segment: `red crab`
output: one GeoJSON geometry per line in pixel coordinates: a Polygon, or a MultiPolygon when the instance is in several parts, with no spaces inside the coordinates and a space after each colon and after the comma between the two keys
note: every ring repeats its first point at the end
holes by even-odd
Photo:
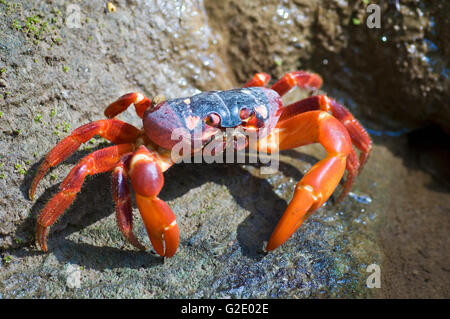
{"type": "MultiPolygon", "coordinates": [[[[174,164],[170,151],[178,141],[171,138],[172,133],[177,127],[189,133],[200,130],[199,142],[202,149],[211,143],[211,136],[228,128],[239,128],[262,132],[256,142],[245,145],[250,149],[271,153],[319,142],[325,149],[328,155],[312,167],[297,184],[292,199],[270,238],[266,247],[267,251],[275,249],[287,240],[310,214],[322,205],[332,194],[346,170],[348,174],[340,200],[348,193],[355,178],[368,158],[371,148],[371,140],[366,131],[345,107],[324,95],[312,96],[283,107],[280,97],[296,86],[309,89],[318,89],[323,82],[320,76],[302,71],[296,71],[285,75],[270,88],[265,88],[270,78],[266,73],[258,73],[240,89],[206,92],[185,98],[181,98],[154,103],[140,93],[130,93],[121,97],[105,110],[106,119],[88,123],[78,128],[60,142],[47,154],[32,183],[29,194],[32,200],[38,184],[48,170],[68,157],[83,143],[98,134],[116,145],[95,151],[82,159],[70,172],[61,184],[59,192],[50,199],[37,218],[37,242],[43,250],[47,251],[47,235],[50,227],[72,202],[81,188],[86,176],[109,171],[113,174],[112,184],[118,227],[128,241],[139,249],[145,249],[132,232],[132,207],[127,179],[129,179],[134,190],[137,204],[152,245],[160,256],[170,257],[175,254],[179,241],[179,233],[174,214],[168,205],[158,197],[164,182],[163,173],[174,164]],[[133,103],[138,116],[143,119],[143,130],[114,118],[128,108],[133,103]],[[278,128],[278,143],[273,143],[271,137],[278,128]],[[359,160],[351,144],[361,151],[359,160]]],[[[194,149],[192,153],[202,150],[194,149]]]]}

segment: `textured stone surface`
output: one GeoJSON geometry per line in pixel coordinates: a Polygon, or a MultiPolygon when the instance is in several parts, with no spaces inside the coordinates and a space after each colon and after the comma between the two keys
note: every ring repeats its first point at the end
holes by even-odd
{"type": "MultiPolygon", "coordinates": [[[[260,175],[258,167],[237,165],[181,165],[171,168],[165,175],[166,184],[160,197],[169,203],[177,217],[181,239],[179,250],[174,258],[164,261],[150,252],[138,252],[125,242],[116,226],[108,173],[88,178],[76,201],[52,229],[49,240],[50,253],[44,254],[33,245],[35,216],[57,189],[58,185],[73,164],[93,149],[108,145],[102,139],[93,140],[47,176],[38,188],[36,201],[31,203],[26,194],[34,171],[50,148],[79,125],[102,118],[104,107],[120,95],[132,91],[140,91],[150,97],[160,94],[170,97],[180,97],[204,90],[231,88],[245,82],[255,71],[266,71],[277,77],[288,71],[301,68],[312,69],[323,74],[330,94],[349,104],[350,108],[363,119],[373,119],[386,104],[378,103],[383,94],[371,89],[372,71],[362,68],[367,81],[341,74],[346,67],[357,70],[361,61],[351,18],[363,8],[360,1],[268,1],[262,7],[254,2],[216,1],[116,1],[117,12],[105,13],[102,2],[80,1],[80,27],[69,29],[67,22],[73,11],[66,12],[68,2],[62,1],[23,1],[19,7],[0,5],[0,100],[1,117],[0,162],[0,297],[123,297],[127,298],[184,297],[274,297],[282,298],[327,297],[448,297],[448,238],[449,220],[448,191],[418,167],[404,137],[376,137],[373,154],[349,196],[341,204],[333,205],[333,198],[308,219],[287,243],[272,253],[263,255],[262,248],[291,197],[294,185],[309,168],[324,155],[322,147],[315,145],[283,153],[279,172],[270,176],[260,175]],[[382,266],[382,290],[366,289],[367,266],[374,263],[382,266]],[[81,288],[71,288],[78,273],[81,288]]],[[[411,100],[421,92],[414,89],[424,81],[432,88],[426,101],[432,101],[437,108],[443,96],[441,76],[422,63],[413,69],[435,79],[424,78],[410,85],[411,100]]],[[[150,247],[136,208],[136,234],[150,247]]],[[[139,126],[135,111],[131,110],[119,117],[139,126]]],[[[426,27],[436,13],[433,6],[420,21],[426,27]]],[[[387,51],[386,57],[405,58],[405,50],[387,51]]],[[[387,119],[368,124],[382,133],[387,119]]],[[[378,48],[376,33],[366,46],[378,48]]],[[[445,20],[437,19],[435,28],[443,28],[445,20]]],[[[409,83],[406,74],[398,85],[402,87],[409,83]]],[[[420,5],[410,0],[404,10],[420,5]]],[[[417,107],[426,107],[426,103],[418,99],[417,107]]]]}
{"type": "Polygon", "coordinates": [[[249,73],[261,70],[267,70],[278,76],[295,68],[311,69],[321,74],[326,81],[324,88],[332,95],[339,95],[354,112],[373,122],[370,126],[373,130],[389,129],[399,131],[415,128],[434,123],[450,130],[450,92],[448,48],[449,2],[441,1],[420,2],[415,0],[385,1],[371,1],[380,4],[380,28],[367,28],[366,22],[373,9],[368,12],[366,2],[361,0],[341,1],[326,0],[322,1],[297,0],[293,1],[231,1],[207,1],[210,14],[217,18],[212,20],[211,26],[220,33],[227,44],[224,49],[238,81],[244,82],[249,73]],[[223,25],[228,25],[230,32],[223,32],[223,25]]]}

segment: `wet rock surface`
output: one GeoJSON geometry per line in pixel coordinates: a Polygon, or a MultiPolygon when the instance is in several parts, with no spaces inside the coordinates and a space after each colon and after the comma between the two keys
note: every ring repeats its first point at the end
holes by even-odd
{"type": "MultiPolygon", "coordinates": [[[[165,186],[160,196],[173,208],[180,230],[180,247],[175,257],[163,261],[154,253],[136,251],[123,238],[116,225],[108,173],[88,178],[75,202],[53,228],[49,238],[49,254],[42,253],[33,245],[35,217],[52,195],[73,164],[93,150],[108,145],[103,139],[93,139],[45,178],[38,189],[37,200],[31,203],[26,194],[35,170],[50,148],[79,125],[102,118],[104,107],[123,93],[139,91],[151,97],[161,93],[169,98],[190,95],[201,90],[224,89],[238,86],[258,71],[267,71],[276,78],[288,70],[311,69],[323,75],[328,93],[346,104],[377,134],[400,121],[406,127],[421,125],[430,120],[447,128],[445,75],[441,69],[430,69],[419,53],[429,54],[430,45],[417,45],[436,30],[431,40],[437,47],[436,58],[445,56],[445,31],[449,21],[440,16],[440,6],[421,7],[416,1],[400,1],[400,11],[386,4],[382,9],[390,19],[386,27],[374,32],[354,23],[364,8],[362,1],[267,1],[263,7],[252,2],[185,1],[165,3],[150,1],[116,1],[116,12],[106,12],[101,3],[81,1],[79,21],[65,1],[18,1],[19,5],[0,3],[0,106],[1,114],[0,163],[0,297],[97,297],[154,298],[161,297],[266,298],[349,297],[449,297],[449,189],[425,166],[436,167],[426,156],[418,157],[405,135],[374,137],[375,145],[370,159],[348,198],[334,206],[334,196],[305,222],[286,244],[267,255],[262,249],[291,197],[295,184],[312,165],[325,155],[322,147],[314,145],[282,153],[279,172],[269,176],[261,175],[257,166],[232,164],[181,164],[170,169],[165,175],[165,186]],[[392,58],[388,77],[382,73],[386,67],[376,67],[379,73],[371,71],[361,55],[375,59],[372,49],[392,58]],[[367,266],[380,265],[382,282],[379,290],[366,288],[367,266]],[[423,29],[402,29],[415,14],[424,17],[417,20],[423,29]],[[381,30],[387,32],[388,48],[378,43],[381,30]],[[399,82],[391,88],[383,79],[394,77],[399,82]],[[408,67],[397,64],[398,59],[408,60],[408,67]],[[416,116],[411,104],[425,112],[416,116]],[[407,47],[415,44],[418,51],[408,52],[407,47]],[[403,33],[394,33],[395,25],[400,26],[403,33]],[[402,38],[400,34],[417,34],[411,38],[402,38]],[[408,114],[399,111],[407,105],[408,114]]],[[[135,206],[135,234],[151,247],[135,206]]],[[[119,118],[141,125],[131,109],[119,118]]]]}
{"type": "Polygon", "coordinates": [[[226,24],[231,32],[224,32],[223,39],[227,45],[224,50],[239,82],[245,82],[249,74],[265,69],[278,77],[294,68],[310,69],[321,74],[325,80],[324,88],[331,95],[339,95],[357,115],[373,122],[370,128],[402,131],[436,123],[448,130],[450,126],[450,109],[448,105],[450,88],[448,43],[450,19],[447,14],[450,4],[442,1],[421,2],[413,0],[397,1],[305,1],[265,1],[263,5],[256,1],[223,1],[218,4],[214,1],[206,1],[212,19],[211,26],[220,33],[226,24]],[[374,15],[379,12],[379,27],[372,27],[377,21],[374,15]],[[369,8],[370,4],[377,4],[379,9],[369,8]]]}

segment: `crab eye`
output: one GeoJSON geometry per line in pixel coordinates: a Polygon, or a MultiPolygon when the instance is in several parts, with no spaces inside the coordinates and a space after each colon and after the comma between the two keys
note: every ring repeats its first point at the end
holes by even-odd
{"type": "Polygon", "coordinates": [[[255,114],[254,113],[253,110],[251,110],[247,108],[242,108],[240,112],[240,116],[241,120],[246,120],[250,119],[251,116],[255,114]]]}
{"type": "Polygon", "coordinates": [[[220,123],[220,118],[218,114],[214,113],[210,113],[204,118],[204,122],[208,125],[213,127],[217,127],[220,123]]]}

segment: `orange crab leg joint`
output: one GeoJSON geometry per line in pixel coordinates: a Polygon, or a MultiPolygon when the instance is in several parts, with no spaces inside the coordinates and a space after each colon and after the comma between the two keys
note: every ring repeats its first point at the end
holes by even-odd
{"type": "Polygon", "coordinates": [[[372,146],[372,142],[366,130],[362,126],[345,107],[338,103],[333,99],[329,98],[325,96],[320,96],[320,99],[322,108],[329,108],[331,114],[339,120],[346,128],[352,140],[352,142],[361,152],[359,160],[359,172],[366,162],[370,153],[372,146]]]}
{"type": "Polygon", "coordinates": [[[268,74],[264,73],[258,73],[254,75],[252,79],[242,86],[245,87],[265,87],[269,81],[270,80],[270,76],[268,74]]]}
{"type": "Polygon", "coordinates": [[[367,132],[362,126],[345,107],[334,100],[324,95],[320,95],[318,96],[312,96],[294,103],[288,105],[284,107],[283,112],[280,118],[280,121],[296,114],[307,112],[307,111],[320,110],[331,113],[335,117],[345,126],[350,136],[354,146],[361,151],[359,162],[359,172],[367,160],[372,147],[372,142],[367,132]]]}
{"type": "Polygon", "coordinates": [[[294,71],[296,72],[287,73],[278,81],[270,88],[277,92],[281,97],[290,90],[296,86],[307,89],[319,89],[323,83],[322,78],[318,75],[313,73],[309,73],[302,71],[294,71]]]}
{"type": "Polygon", "coordinates": [[[345,128],[338,120],[326,112],[318,111],[305,112],[307,113],[293,114],[288,117],[284,117],[278,122],[277,127],[280,131],[278,149],[264,145],[271,137],[267,137],[259,143],[258,147],[266,147],[271,152],[293,148],[312,143],[321,143],[329,155],[312,167],[304,176],[297,185],[292,199],[270,238],[266,249],[269,251],[275,249],[287,240],[311,213],[321,206],[331,195],[337,186],[345,171],[347,158],[352,152],[352,145],[350,137],[345,128]]]}
{"type": "Polygon", "coordinates": [[[139,117],[142,118],[144,112],[147,108],[151,106],[151,101],[141,93],[137,93],[129,93],[122,96],[117,100],[111,104],[107,107],[104,113],[107,118],[111,118],[125,111],[131,104],[135,105],[136,112],[139,117]]]}
{"type": "Polygon", "coordinates": [[[136,201],[149,237],[152,244],[158,254],[162,256],[169,257],[173,256],[177,249],[179,242],[179,233],[176,221],[175,216],[169,206],[157,196],[162,188],[164,180],[161,168],[157,157],[149,151],[144,145],[140,146],[131,159],[129,167],[129,174],[133,188],[135,192],[136,201]]]}

